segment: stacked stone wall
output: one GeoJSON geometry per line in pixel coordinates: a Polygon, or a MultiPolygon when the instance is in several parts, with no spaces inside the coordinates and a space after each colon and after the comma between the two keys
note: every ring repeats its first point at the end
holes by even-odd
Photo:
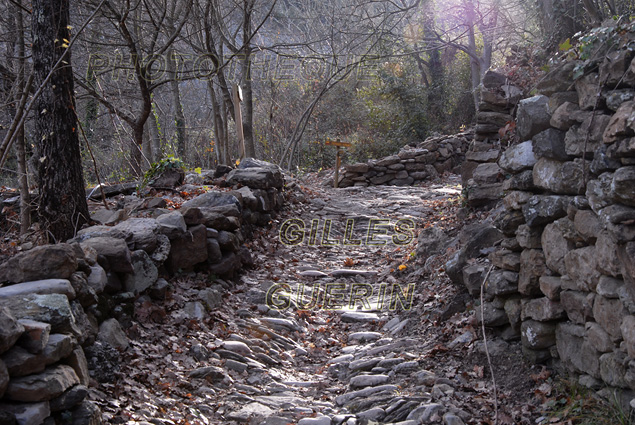
{"type": "Polygon", "coordinates": [[[379,185],[409,186],[423,181],[437,179],[441,173],[454,171],[463,161],[466,150],[473,136],[467,133],[450,136],[437,136],[429,137],[423,142],[414,147],[406,146],[397,154],[377,160],[371,160],[365,163],[358,163],[345,166],[345,171],[339,182],[339,187],[379,185]]]}
{"type": "MultiPolygon", "coordinates": [[[[101,412],[96,404],[86,399],[90,379],[113,379],[105,368],[112,360],[115,365],[118,352],[127,348],[128,342],[123,329],[131,325],[135,300],[141,295],[163,300],[171,285],[164,279],[176,273],[192,271],[209,273],[219,278],[231,278],[240,268],[251,265],[251,255],[243,243],[252,226],[268,223],[285,202],[284,179],[279,167],[258,161],[246,160],[226,176],[227,191],[217,190],[209,191],[185,203],[176,212],[157,207],[152,214],[157,218],[131,218],[113,226],[94,226],[81,230],[76,238],[66,243],[37,247],[19,254],[0,264],[0,423],[28,425],[71,423],[78,425],[101,423],[101,412]]],[[[222,303],[222,285],[202,291],[202,301],[193,307],[215,309],[222,303]]]]}
{"type": "Polygon", "coordinates": [[[504,208],[490,231],[498,234],[493,248],[483,249],[474,256],[487,257],[493,268],[488,276],[489,266],[483,261],[467,265],[459,254],[447,265],[454,281],[464,283],[473,295],[480,293],[480,284],[488,275],[484,288],[486,299],[482,317],[477,307],[478,319],[495,328],[507,339],[521,339],[525,355],[534,362],[550,362],[578,378],[581,384],[606,391],[620,389],[628,401],[633,398],[635,387],[635,101],[635,64],[631,50],[623,48],[597,61],[595,70],[574,81],[575,62],[567,62],[550,72],[538,86],[539,94],[519,102],[515,124],[520,141],[503,152],[497,162],[501,170],[504,208]]]}

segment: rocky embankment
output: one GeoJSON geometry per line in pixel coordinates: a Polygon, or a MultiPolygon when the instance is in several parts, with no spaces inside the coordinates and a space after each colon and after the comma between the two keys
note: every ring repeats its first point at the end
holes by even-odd
{"type": "MultiPolygon", "coordinates": [[[[245,238],[258,224],[269,223],[285,202],[283,174],[275,165],[246,159],[238,169],[229,172],[224,180],[226,189],[209,190],[182,204],[177,211],[166,209],[167,200],[159,198],[141,200],[124,198],[121,207],[97,213],[120,219],[134,210],[130,204],[144,204],[145,218],[131,218],[113,226],[98,225],[81,230],[75,238],[65,243],[35,247],[0,263],[0,423],[33,425],[58,423],[93,424],[101,422],[101,412],[95,403],[87,399],[91,379],[109,378],[110,369],[101,367],[129,348],[125,332],[130,332],[135,316],[135,303],[143,293],[155,300],[165,298],[172,285],[166,280],[178,273],[196,270],[221,278],[232,278],[239,269],[253,265],[251,254],[244,244],[245,238]]],[[[194,302],[184,308],[200,311],[217,308],[221,302],[222,287],[207,289],[204,298],[206,305],[194,302]]]]}

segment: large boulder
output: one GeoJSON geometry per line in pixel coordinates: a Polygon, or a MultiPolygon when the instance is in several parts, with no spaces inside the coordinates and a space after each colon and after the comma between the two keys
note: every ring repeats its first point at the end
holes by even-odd
{"type": "Polygon", "coordinates": [[[548,109],[548,104],[549,100],[546,96],[538,95],[530,98],[524,99],[519,102],[516,123],[517,121],[517,131],[522,141],[530,140],[535,135],[550,127],[550,115],[548,109]]]}
{"type": "Polygon", "coordinates": [[[11,258],[0,265],[0,282],[20,283],[27,281],[33,281],[52,278],[68,279],[77,269],[77,261],[75,252],[72,246],[68,244],[63,243],[61,244],[40,246],[19,254],[11,258]]]}
{"type": "Polygon", "coordinates": [[[211,191],[200,195],[182,204],[181,210],[185,216],[185,211],[190,208],[214,208],[232,205],[241,210],[242,207],[237,197],[230,193],[217,191],[211,191]]]}
{"type": "Polygon", "coordinates": [[[13,346],[23,333],[25,330],[24,328],[7,308],[0,306],[0,354],[8,350],[13,346]]]}
{"type": "Polygon", "coordinates": [[[270,168],[263,168],[249,167],[251,168],[236,169],[230,172],[227,176],[227,182],[232,185],[238,184],[252,188],[264,189],[273,188],[281,188],[284,183],[284,179],[282,173],[278,170],[270,168]]]}
{"type": "Polygon", "coordinates": [[[181,269],[188,269],[199,263],[206,261],[208,257],[207,246],[207,231],[205,225],[201,224],[190,228],[188,232],[172,240],[170,253],[166,264],[171,271],[175,272],[181,269]]]}
{"type": "Polygon", "coordinates": [[[533,169],[533,181],[536,186],[553,192],[558,194],[573,195],[581,194],[584,192],[583,165],[581,158],[573,161],[562,162],[545,158],[541,158],[535,165],[533,169]]]}
{"type": "MultiPolygon", "coordinates": [[[[4,307],[17,319],[29,319],[50,324],[52,333],[64,333],[79,336],[81,332],[79,330],[68,299],[65,295],[57,294],[51,294],[41,295],[34,294],[30,295],[14,297],[5,299],[0,299],[0,309],[4,307]]],[[[24,328],[20,325],[23,331],[24,328]]]]}
{"type": "Polygon", "coordinates": [[[509,147],[501,156],[498,163],[501,168],[508,172],[515,173],[532,168],[536,162],[536,158],[533,149],[531,140],[509,147]]]}
{"type": "Polygon", "coordinates": [[[94,237],[81,242],[82,248],[92,248],[97,252],[100,265],[107,271],[126,273],[130,273],[134,271],[132,264],[130,251],[125,241],[121,239],[110,237],[94,237]]]}

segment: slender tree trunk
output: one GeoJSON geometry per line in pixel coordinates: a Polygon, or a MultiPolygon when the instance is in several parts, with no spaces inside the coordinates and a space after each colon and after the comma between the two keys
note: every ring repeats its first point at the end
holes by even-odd
{"type": "MultiPolygon", "coordinates": [[[[18,167],[18,182],[20,193],[20,233],[25,234],[29,229],[31,225],[31,216],[30,197],[28,181],[28,171],[26,157],[26,143],[25,139],[24,124],[17,131],[15,144],[18,167]]],[[[16,105],[18,104],[25,90],[26,58],[24,34],[25,29],[24,27],[23,12],[18,1],[14,8],[16,28],[17,33],[16,42],[17,63],[16,76],[17,82],[16,105]]]]}
{"type": "MultiPolygon", "coordinates": [[[[479,88],[481,81],[481,70],[480,61],[470,55],[471,80],[473,100],[475,106],[475,110],[478,110],[480,101],[480,95],[479,88]]],[[[474,5],[472,0],[467,0],[465,3],[467,19],[468,33],[468,42],[470,51],[477,55],[476,37],[474,28],[475,26],[475,14],[474,5]]]]}
{"type": "Polygon", "coordinates": [[[178,77],[176,71],[176,65],[174,55],[175,53],[173,49],[169,49],[168,54],[167,65],[169,74],[172,79],[170,84],[175,111],[175,122],[177,138],[177,153],[179,157],[185,160],[186,156],[187,140],[185,118],[182,105],[178,77]]]}
{"type": "Polygon", "coordinates": [[[36,86],[41,85],[59,58],[64,56],[64,65],[55,71],[36,102],[35,113],[35,135],[40,144],[39,173],[39,187],[40,193],[39,214],[42,228],[57,241],[65,241],[73,236],[89,218],[83,177],[75,110],[74,87],[70,52],[65,46],[64,40],[70,40],[69,0],[34,0],[32,4],[33,62],[36,86]]]}
{"type": "Polygon", "coordinates": [[[151,138],[152,150],[152,158],[148,158],[152,162],[159,162],[162,158],[162,150],[160,133],[158,125],[158,117],[156,114],[156,110],[154,110],[152,114],[147,121],[149,132],[151,138]]]}
{"type": "Polygon", "coordinates": [[[255,146],[253,130],[253,96],[251,76],[251,54],[248,47],[243,62],[243,82],[242,86],[243,96],[243,132],[245,140],[245,153],[246,157],[256,158],[255,146]]]}

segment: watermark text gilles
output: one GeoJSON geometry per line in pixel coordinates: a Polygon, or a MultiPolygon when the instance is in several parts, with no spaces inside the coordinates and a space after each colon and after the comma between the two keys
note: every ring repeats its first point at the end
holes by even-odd
{"type": "MultiPolygon", "coordinates": [[[[357,282],[349,285],[344,283],[310,284],[311,285],[299,284],[294,294],[290,284],[280,283],[272,285],[267,292],[266,303],[272,309],[281,310],[288,309],[293,303],[300,310],[311,310],[318,309],[329,310],[354,309],[358,307],[364,310],[381,309],[387,306],[389,310],[395,310],[399,306],[406,311],[411,308],[414,292],[414,284],[409,284],[404,287],[398,284],[391,285],[384,283],[374,286],[370,284],[357,282]],[[310,300],[305,299],[309,296],[310,300]]],[[[318,219],[312,220],[309,226],[302,219],[287,219],[281,226],[279,234],[280,241],[285,245],[294,246],[307,242],[309,246],[319,245],[328,246],[361,246],[386,245],[389,241],[398,246],[408,246],[414,239],[414,221],[410,219],[402,219],[392,222],[387,219],[370,219],[363,235],[354,235],[355,219],[347,219],[342,239],[330,237],[333,224],[333,219],[325,219],[323,223],[318,219]]]]}

